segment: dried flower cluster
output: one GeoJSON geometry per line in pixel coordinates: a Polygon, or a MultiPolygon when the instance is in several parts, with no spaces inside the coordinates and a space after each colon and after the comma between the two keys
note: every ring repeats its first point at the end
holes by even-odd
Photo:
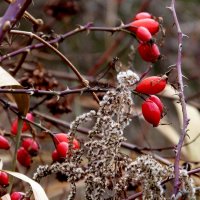
{"type": "MultiPolygon", "coordinates": [[[[149,155],[139,157],[134,161],[120,152],[121,144],[125,139],[123,135],[124,128],[129,125],[133,112],[133,102],[130,89],[139,79],[137,75],[130,70],[119,72],[117,77],[119,85],[117,88],[107,92],[100,103],[98,111],[93,110],[78,117],[71,123],[70,134],[70,150],[68,155],[63,163],[55,163],[50,166],[39,166],[34,176],[34,180],[38,181],[42,178],[53,173],[63,175],[66,181],[70,182],[72,190],[68,196],[68,199],[74,199],[76,192],[76,186],[75,182],[83,178],[85,182],[85,195],[87,200],[114,199],[122,199],[126,198],[126,192],[127,188],[130,183],[138,183],[142,185],[143,191],[143,199],[160,199],[166,199],[164,193],[161,183],[164,179],[173,175],[173,166],[164,166],[159,163],[149,155]],[[72,146],[72,142],[79,125],[94,119],[96,119],[94,126],[90,131],[88,140],[86,141],[81,150],[73,150],[72,146]],[[82,161],[83,156],[87,159],[87,164],[83,166],[82,161]]],[[[194,192],[192,188],[192,182],[187,173],[181,172],[182,189],[186,191],[190,195],[194,196],[194,192]]]]}

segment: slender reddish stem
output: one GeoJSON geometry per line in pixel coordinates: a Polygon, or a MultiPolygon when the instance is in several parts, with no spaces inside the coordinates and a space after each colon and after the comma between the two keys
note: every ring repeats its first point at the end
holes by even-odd
{"type": "Polygon", "coordinates": [[[173,0],[171,1],[171,5],[169,8],[172,12],[173,17],[175,25],[176,25],[178,38],[178,53],[177,58],[176,65],[178,76],[179,90],[178,88],[179,98],[181,103],[183,120],[182,121],[181,134],[176,149],[176,155],[174,165],[174,173],[175,177],[174,182],[174,188],[173,195],[177,196],[175,195],[178,193],[180,184],[179,177],[179,163],[181,155],[181,151],[184,141],[185,137],[187,134],[187,128],[189,121],[187,112],[186,108],[186,104],[184,92],[183,78],[182,71],[182,50],[183,34],[180,27],[178,19],[176,14],[175,5],[175,0],[173,0]]]}

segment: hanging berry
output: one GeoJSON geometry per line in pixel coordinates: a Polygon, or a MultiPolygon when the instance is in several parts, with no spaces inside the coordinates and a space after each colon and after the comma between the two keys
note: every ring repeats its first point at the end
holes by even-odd
{"type": "Polygon", "coordinates": [[[140,26],[142,27],[138,27],[136,31],[136,36],[140,41],[145,42],[152,42],[152,36],[148,29],[144,27],[140,26]]]}
{"type": "Polygon", "coordinates": [[[7,173],[2,171],[0,171],[0,185],[3,187],[7,187],[9,184],[9,177],[7,173]]]}
{"type": "MultiPolygon", "coordinates": [[[[11,200],[20,200],[24,199],[25,195],[25,193],[21,192],[13,192],[11,195],[11,200]]],[[[26,198],[26,200],[30,200],[30,198],[26,198]]]]}
{"type": "Polygon", "coordinates": [[[158,60],[161,56],[158,46],[156,44],[140,43],[138,47],[138,51],[142,59],[147,62],[151,62],[153,63],[157,61],[158,61],[158,60]]]}
{"type": "MultiPolygon", "coordinates": [[[[61,142],[64,142],[69,143],[69,136],[65,133],[58,133],[53,136],[55,136],[54,139],[55,144],[57,145],[61,142]]],[[[74,138],[73,141],[73,149],[80,149],[80,144],[77,139],[74,138]]]]}
{"type": "Polygon", "coordinates": [[[146,19],[149,18],[149,19],[153,17],[152,16],[150,13],[146,12],[140,12],[139,14],[138,12],[134,18],[134,20],[146,19]]]}
{"type": "MultiPolygon", "coordinates": [[[[16,118],[12,123],[11,128],[11,132],[13,135],[17,135],[18,125],[18,118],[16,118]]],[[[24,132],[30,129],[30,127],[28,123],[24,121],[23,124],[22,128],[22,132],[24,132]]],[[[34,117],[33,117],[32,113],[27,113],[26,118],[28,120],[33,122],[34,121],[34,117]]]]}
{"type": "Polygon", "coordinates": [[[156,96],[156,95],[152,95],[146,100],[151,100],[152,101],[158,106],[161,113],[162,116],[163,111],[163,107],[164,107],[162,102],[159,97],[156,96]]]}
{"type": "Polygon", "coordinates": [[[167,76],[163,75],[165,76],[160,77],[158,76],[154,76],[148,77],[144,79],[140,82],[138,84],[136,87],[135,91],[139,93],[150,94],[150,95],[152,94],[156,94],[164,90],[166,86],[167,82],[167,76]]]}
{"type": "Polygon", "coordinates": [[[143,102],[142,107],[142,113],[146,121],[150,123],[155,127],[157,127],[160,121],[161,117],[160,109],[159,108],[154,102],[150,100],[147,100],[143,102]]]}
{"type": "Polygon", "coordinates": [[[60,158],[65,158],[67,155],[69,148],[69,144],[65,142],[62,142],[58,144],[56,148],[57,151],[60,158]]]}
{"type": "Polygon", "coordinates": [[[31,164],[32,160],[30,155],[26,149],[23,148],[25,147],[20,147],[17,151],[17,159],[20,164],[25,167],[29,168],[31,164]]]}
{"type": "Polygon", "coordinates": [[[57,150],[55,149],[52,153],[52,158],[53,162],[57,162],[58,160],[58,162],[62,160],[61,159],[59,155],[58,154],[57,150]]]}
{"type": "Polygon", "coordinates": [[[23,139],[21,146],[28,151],[31,156],[36,156],[38,154],[39,148],[39,144],[32,138],[27,138],[23,139]]]}
{"type": "Polygon", "coordinates": [[[137,28],[142,26],[143,27],[147,28],[152,35],[155,35],[159,30],[159,23],[153,19],[151,19],[145,18],[147,19],[142,19],[136,20],[132,22],[131,23],[131,24],[128,29],[133,32],[135,33],[137,30],[137,28]]]}
{"type": "Polygon", "coordinates": [[[8,140],[3,136],[0,135],[0,149],[3,149],[8,150],[10,148],[10,144],[8,140]]]}

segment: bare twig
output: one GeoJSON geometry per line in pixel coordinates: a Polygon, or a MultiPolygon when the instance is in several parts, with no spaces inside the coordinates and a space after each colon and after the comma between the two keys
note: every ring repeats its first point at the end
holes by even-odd
{"type": "Polygon", "coordinates": [[[174,164],[174,172],[175,176],[174,183],[174,188],[173,195],[176,196],[179,190],[180,183],[179,178],[179,163],[181,154],[181,150],[184,142],[185,137],[187,134],[187,128],[189,121],[187,112],[186,108],[186,104],[185,99],[184,90],[182,70],[182,44],[183,36],[184,36],[181,30],[178,19],[176,14],[175,5],[175,0],[172,0],[169,9],[171,10],[177,30],[178,38],[178,53],[177,57],[176,66],[178,74],[178,78],[179,88],[178,90],[179,94],[179,98],[181,103],[182,109],[183,119],[180,138],[176,149],[176,156],[174,164]]]}
{"type": "MultiPolygon", "coordinates": [[[[82,84],[86,87],[90,87],[89,85],[89,81],[84,78],[72,63],[57,49],[52,45],[47,42],[37,35],[31,32],[30,32],[15,30],[10,31],[15,34],[26,35],[30,37],[30,38],[34,38],[38,40],[51,49],[67,64],[76,75],[82,84]]],[[[99,102],[99,100],[97,96],[93,91],[92,93],[94,97],[97,102],[98,104],[99,102]]]]}
{"type": "Polygon", "coordinates": [[[37,94],[44,95],[55,96],[59,97],[64,96],[70,94],[79,93],[83,93],[102,92],[106,92],[110,89],[100,88],[89,88],[85,87],[87,88],[73,89],[68,89],[61,91],[49,91],[45,90],[29,89],[4,89],[0,88],[0,93],[5,93],[20,94],[39,95],[37,94]]]}
{"type": "MultiPolygon", "coordinates": [[[[60,42],[62,42],[64,39],[81,32],[88,31],[100,31],[113,33],[116,32],[126,32],[126,33],[134,35],[133,33],[125,29],[132,25],[130,24],[123,25],[116,27],[96,27],[91,24],[93,23],[87,23],[87,24],[83,26],[79,26],[79,27],[71,31],[59,36],[56,38],[52,40],[48,41],[48,44],[52,44],[60,42]]],[[[0,62],[2,62],[4,60],[12,57],[22,53],[25,52],[35,49],[37,49],[46,46],[46,45],[44,42],[40,41],[42,43],[39,43],[32,45],[27,46],[17,50],[5,55],[1,56],[0,57],[0,62]]],[[[18,34],[17,33],[17,32],[12,31],[12,33],[18,34]]],[[[29,34],[25,34],[23,35],[27,35],[29,34]]],[[[29,33],[30,35],[30,32],[29,33]]]]}

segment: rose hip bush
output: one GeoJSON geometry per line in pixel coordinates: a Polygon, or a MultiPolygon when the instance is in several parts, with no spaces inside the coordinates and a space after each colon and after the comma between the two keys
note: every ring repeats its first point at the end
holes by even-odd
{"type": "Polygon", "coordinates": [[[1,63],[0,72],[1,114],[2,122],[0,128],[0,152],[2,156],[0,172],[0,195],[2,199],[8,198],[12,200],[31,199],[147,199],[198,199],[199,181],[198,173],[200,172],[198,157],[194,157],[194,153],[198,155],[193,144],[198,140],[199,135],[192,135],[189,128],[190,117],[187,103],[198,95],[186,97],[183,77],[184,73],[182,61],[184,57],[183,50],[184,34],[180,28],[176,13],[175,1],[168,1],[168,11],[162,2],[159,9],[162,16],[157,11],[154,1],[140,2],[136,12],[126,1],[113,0],[108,3],[97,2],[89,3],[74,0],[64,1],[35,2],[35,6],[31,1],[17,0],[13,2],[5,0],[1,7],[5,9],[0,20],[0,46],[1,52],[0,59],[1,63]],[[170,45],[174,46],[175,40],[177,44],[177,50],[171,58],[170,45]],[[171,41],[168,35],[169,27],[176,33],[171,41]],[[180,117],[176,114],[180,110],[180,117]],[[177,122],[182,119],[182,124],[177,122]],[[101,6],[106,7],[105,11],[101,6]],[[113,13],[116,19],[112,18],[113,13]]]}

